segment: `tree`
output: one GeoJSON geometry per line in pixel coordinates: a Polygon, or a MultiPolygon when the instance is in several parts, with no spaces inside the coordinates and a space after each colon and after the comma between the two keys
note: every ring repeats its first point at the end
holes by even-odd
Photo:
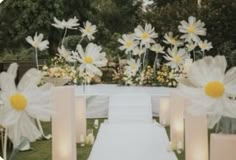
{"type": "Polygon", "coordinates": [[[19,1],[13,0],[6,0],[0,7],[0,37],[2,37],[0,40],[0,49],[7,48],[12,50],[24,47],[26,44],[25,40],[25,36],[32,35],[36,32],[41,32],[47,37],[52,40],[52,38],[49,38],[54,36],[54,32],[50,32],[48,35],[48,31],[51,31],[51,24],[54,16],[62,17],[63,13],[63,8],[62,10],[63,5],[62,0],[23,0],[25,1],[17,0],[19,1]]]}

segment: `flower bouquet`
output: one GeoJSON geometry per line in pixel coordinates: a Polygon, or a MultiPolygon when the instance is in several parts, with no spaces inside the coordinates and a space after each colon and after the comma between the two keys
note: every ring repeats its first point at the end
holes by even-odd
{"type": "Polygon", "coordinates": [[[124,34],[118,41],[122,46],[119,47],[120,50],[125,52],[127,58],[125,66],[119,66],[119,72],[121,72],[121,80],[123,84],[128,85],[160,85],[170,87],[176,87],[177,83],[176,78],[182,77],[186,76],[192,61],[197,59],[196,54],[200,55],[205,56],[205,51],[212,49],[212,44],[206,40],[201,40],[200,36],[205,36],[206,34],[205,24],[199,20],[197,21],[195,17],[190,16],[187,21],[181,21],[178,27],[179,31],[181,34],[180,36],[176,36],[171,32],[167,33],[163,36],[164,40],[157,40],[158,36],[159,35],[155,32],[155,28],[150,24],[146,23],[143,28],[140,24],[134,29],[134,33],[124,34]],[[167,68],[163,70],[163,65],[168,66],[167,68]]]}

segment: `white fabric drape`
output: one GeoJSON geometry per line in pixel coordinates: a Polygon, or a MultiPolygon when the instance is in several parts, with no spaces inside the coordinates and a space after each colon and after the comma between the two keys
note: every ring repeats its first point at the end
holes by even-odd
{"type": "Polygon", "coordinates": [[[153,116],[158,116],[159,114],[159,98],[162,96],[169,96],[171,91],[175,90],[175,88],[157,87],[152,87],[132,86],[123,86],[104,84],[100,84],[98,85],[90,85],[86,86],[85,93],[83,92],[83,88],[82,86],[78,86],[76,90],[76,94],[77,96],[84,95],[82,96],[87,95],[87,118],[107,118],[108,116],[109,96],[109,95],[118,94],[140,93],[151,95],[152,109],[153,116]]]}

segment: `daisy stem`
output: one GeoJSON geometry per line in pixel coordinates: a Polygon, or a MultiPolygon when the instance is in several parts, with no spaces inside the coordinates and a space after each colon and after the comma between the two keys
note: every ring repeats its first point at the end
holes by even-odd
{"type": "Polygon", "coordinates": [[[64,40],[66,36],[67,32],[67,28],[65,28],[65,30],[62,41],[62,45],[64,45],[64,40]]]}
{"type": "Polygon", "coordinates": [[[156,66],[158,55],[159,54],[156,54],[153,66],[154,73],[156,72],[156,68],[157,64],[156,66]]]}
{"type": "Polygon", "coordinates": [[[143,58],[143,70],[145,67],[145,61],[147,53],[147,49],[145,47],[145,52],[143,58]]]}
{"type": "Polygon", "coordinates": [[[82,41],[83,41],[84,37],[83,36],[79,42],[80,45],[82,41]]]}
{"type": "Polygon", "coordinates": [[[7,160],[7,142],[8,134],[8,130],[6,127],[5,132],[4,145],[3,149],[4,147],[3,152],[3,156],[4,160],[7,160]]]}
{"type": "Polygon", "coordinates": [[[38,51],[36,47],[35,50],[35,60],[37,69],[39,69],[38,56],[38,51]]]}
{"type": "Polygon", "coordinates": [[[195,61],[196,57],[195,51],[193,49],[193,61],[195,61]]]}
{"type": "Polygon", "coordinates": [[[203,57],[205,57],[205,51],[203,51],[203,57]]]}
{"type": "Polygon", "coordinates": [[[40,120],[37,118],[36,120],[39,130],[41,133],[43,138],[47,139],[51,139],[49,138],[46,137],[50,137],[50,135],[48,136],[46,136],[42,127],[40,120]]]}

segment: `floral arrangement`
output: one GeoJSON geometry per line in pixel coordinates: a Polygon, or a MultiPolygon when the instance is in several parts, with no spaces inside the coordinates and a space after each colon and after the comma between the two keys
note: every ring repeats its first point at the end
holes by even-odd
{"type": "Polygon", "coordinates": [[[200,38],[206,35],[206,28],[204,28],[205,24],[199,20],[194,17],[190,16],[187,21],[181,21],[178,27],[180,34],[176,36],[171,32],[167,33],[163,36],[164,40],[158,40],[158,33],[155,32],[155,28],[150,24],[145,23],[145,26],[140,26],[140,25],[135,28],[133,33],[125,34],[117,41],[122,45],[118,48],[124,52],[127,58],[127,63],[123,67],[123,69],[119,68],[122,83],[128,85],[162,85],[166,86],[173,87],[177,86],[177,81],[174,79],[181,77],[185,77],[193,61],[195,61],[199,55],[203,57],[205,56],[205,52],[210,50],[212,48],[212,44],[206,40],[203,40],[200,38]],[[149,57],[153,57],[152,59],[149,57]]]}
{"type": "MultiPolygon", "coordinates": [[[[107,65],[106,53],[102,51],[102,47],[97,45],[97,44],[90,42],[95,39],[94,35],[97,31],[96,26],[92,24],[88,21],[85,22],[83,27],[79,27],[78,19],[76,17],[65,20],[59,20],[54,16],[54,23],[51,25],[58,29],[62,29],[64,31],[62,39],[60,45],[58,48],[58,52],[57,56],[52,59],[51,64],[43,66],[42,69],[43,74],[46,78],[50,77],[51,78],[61,78],[68,79],[70,83],[90,83],[92,79],[97,76],[102,76],[102,72],[99,67],[103,67],[107,65]],[[75,49],[71,51],[65,48],[64,43],[68,30],[78,30],[78,28],[81,33],[81,38],[77,45],[75,49]],[[80,43],[87,38],[89,42],[85,48],[80,43]]],[[[37,34],[37,32],[33,38],[29,36],[25,39],[29,43],[35,48],[35,56],[37,68],[39,68],[37,54],[38,56],[38,49],[41,51],[48,48],[49,42],[46,40],[42,42],[43,34],[37,34]]]]}
{"type": "Polygon", "coordinates": [[[57,56],[53,58],[50,61],[49,65],[43,65],[42,69],[42,73],[44,77],[57,78],[65,78],[70,80],[71,81],[77,80],[76,79],[76,71],[74,67],[67,64],[65,60],[62,56],[57,56]]]}

